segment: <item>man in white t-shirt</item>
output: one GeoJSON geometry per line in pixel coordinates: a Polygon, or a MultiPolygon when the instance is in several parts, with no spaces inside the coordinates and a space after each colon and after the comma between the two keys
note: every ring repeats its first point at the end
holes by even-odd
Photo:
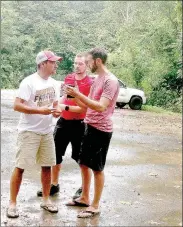
{"type": "Polygon", "coordinates": [[[24,169],[36,163],[41,166],[41,179],[43,191],[43,201],[41,205],[42,208],[52,213],[58,212],[58,208],[50,201],[49,197],[51,182],[51,167],[56,164],[55,148],[52,127],[52,115],[56,114],[55,109],[59,97],[56,81],[50,76],[56,74],[57,65],[57,61],[62,61],[61,57],[55,55],[53,52],[44,50],[39,53],[36,58],[37,72],[25,78],[20,84],[14,104],[14,110],[21,113],[20,120],[18,126],[17,149],[15,167],[11,177],[10,186],[10,201],[9,206],[7,209],[7,217],[12,218],[17,218],[19,215],[16,205],[17,197],[22,180],[24,169]]]}

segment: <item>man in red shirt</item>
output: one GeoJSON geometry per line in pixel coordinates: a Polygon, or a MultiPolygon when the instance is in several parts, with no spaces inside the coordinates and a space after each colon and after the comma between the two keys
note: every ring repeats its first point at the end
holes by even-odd
{"type": "MultiPolygon", "coordinates": [[[[72,149],[72,153],[71,157],[78,163],[79,152],[80,154],[81,141],[84,133],[85,127],[84,120],[86,112],[78,108],[78,111],[74,112],[69,112],[68,106],[78,106],[72,97],[62,96],[60,103],[67,107],[62,111],[55,127],[54,133],[54,137],[56,152],[56,165],[52,167],[52,183],[50,191],[50,195],[53,195],[59,192],[60,188],[58,183],[61,166],[68,144],[71,143],[72,149]]],[[[87,75],[86,72],[87,67],[86,64],[85,53],[80,53],[82,54],[77,54],[74,60],[74,71],[76,72],[67,75],[64,80],[64,84],[72,86],[77,87],[80,92],[86,96],[88,96],[90,89],[91,85],[93,82],[93,78],[87,75]]],[[[77,190],[73,199],[75,199],[80,196],[82,191],[82,187],[77,190]]],[[[42,190],[37,192],[37,196],[42,196],[42,190]]]]}

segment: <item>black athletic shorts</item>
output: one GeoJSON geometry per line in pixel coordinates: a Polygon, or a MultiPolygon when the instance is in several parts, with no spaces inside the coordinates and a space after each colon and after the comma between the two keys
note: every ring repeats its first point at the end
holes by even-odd
{"type": "Polygon", "coordinates": [[[60,118],[57,122],[54,132],[54,137],[56,152],[56,164],[58,164],[62,163],[63,159],[63,157],[65,154],[68,144],[71,143],[72,149],[72,154],[71,156],[77,163],[81,147],[81,141],[83,137],[85,129],[85,122],[84,124],[83,120],[65,120],[64,118],[60,118]]]}
{"type": "Polygon", "coordinates": [[[112,132],[107,132],[101,131],[87,124],[85,126],[85,131],[83,139],[81,146],[81,151],[78,163],[81,164],[85,165],[93,170],[98,171],[102,171],[104,168],[106,160],[106,158],[110,142],[112,136],[112,132]]]}

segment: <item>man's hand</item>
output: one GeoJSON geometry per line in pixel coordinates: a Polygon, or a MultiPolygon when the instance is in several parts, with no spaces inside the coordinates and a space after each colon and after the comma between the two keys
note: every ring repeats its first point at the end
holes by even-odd
{"type": "Polygon", "coordinates": [[[53,108],[48,106],[42,106],[44,107],[39,107],[39,114],[46,115],[48,115],[54,113],[54,112],[56,109],[57,108],[53,108]]]}
{"type": "Polygon", "coordinates": [[[53,111],[52,115],[54,116],[52,117],[58,118],[63,110],[65,110],[65,106],[67,105],[62,104],[58,104],[57,108],[53,111]]]}
{"type": "Polygon", "coordinates": [[[53,114],[52,112],[52,116],[56,118],[58,118],[60,116],[60,112],[56,112],[56,110],[53,114]]]}
{"type": "Polygon", "coordinates": [[[66,85],[64,88],[64,92],[68,95],[75,97],[77,97],[79,94],[80,93],[78,89],[73,87],[69,86],[66,85]]]}

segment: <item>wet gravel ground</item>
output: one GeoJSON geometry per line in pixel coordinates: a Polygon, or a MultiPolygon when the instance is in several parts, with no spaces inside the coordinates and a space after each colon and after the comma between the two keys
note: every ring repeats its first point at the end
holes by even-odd
{"type": "MultiPolygon", "coordinates": [[[[1,226],[182,226],[182,121],[180,115],[174,115],[160,114],[141,111],[133,111],[129,109],[116,109],[113,117],[114,123],[114,131],[108,155],[105,171],[106,180],[101,202],[101,215],[88,219],[80,219],[76,217],[82,208],[72,207],[66,207],[65,204],[80,186],[81,180],[78,165],[70,158],[71,148],[69,145],[63,164],[63,168],[60,174],[60,193],[50,198],[58,205],[59,211],[57,214],[51,214],[45,211],[40,208],[41,198],[36,197],[36,193],[40,186],[40,168],[36,166],[32,169],[26,170],[23,179],[18,198],[18,206],[21,216],[17,219],[8,219],[6,216],[6,209],[9,199],[9,182],[15,159],[15,148],[17,133],[16,128],[19,117],[19,113],[13,111],[12,107],[14,91],[2,90],[1,93],[1,226]]],[[[92,179],[91,199],[93,195],[93,181],[92,179]]]]}

